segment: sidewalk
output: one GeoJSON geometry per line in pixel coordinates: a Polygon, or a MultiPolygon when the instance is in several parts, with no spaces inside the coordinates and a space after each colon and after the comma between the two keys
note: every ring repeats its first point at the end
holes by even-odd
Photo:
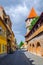
{"type": "Polygon", "coordinates": [[[38,56],[29,52],[24,52],[24,53],[27,57],[28,58],[30,59],[28,60],[34,60],[34,62],[32,62],[32,64],[37,65],[43,65],[43,57],[38,56]]]}
{"type": "Polygon", "coordinates": [[[2,58],[8,54],[0,54],[0,58],[2,58]]]}

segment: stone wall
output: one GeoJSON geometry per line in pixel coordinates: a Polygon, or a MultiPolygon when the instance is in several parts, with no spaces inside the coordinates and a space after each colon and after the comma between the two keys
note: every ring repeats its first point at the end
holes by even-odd
{"type": "Polygon", "coordinates": [[[33,53],[39,55],[43,56],[43,33],[40,34],[42,35],[37,36],[28,42],[28,48],[27,46],[28,51],[33,53]]]}

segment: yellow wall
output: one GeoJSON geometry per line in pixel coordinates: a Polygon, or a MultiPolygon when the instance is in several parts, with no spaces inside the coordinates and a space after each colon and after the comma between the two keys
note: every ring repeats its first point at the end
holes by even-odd
{"type": "MultiPolygon", "coordinates": [[[[3,33],[0,34],[0,54],[6,53],[7,51],[7,44],[6,33],[1,32],[3,33]]],[[[0,19],[0,28],[1,26],[3,31],[4,29],[4,32],[6,32],[6,28],[0,19]]]]}
{"type": "Polygon", "coordinates": [[[6,40],[0,39],[0,47],[1,45],[0,50],[0,54],[8,52],[7,51],[7,44],[6,40]]]}

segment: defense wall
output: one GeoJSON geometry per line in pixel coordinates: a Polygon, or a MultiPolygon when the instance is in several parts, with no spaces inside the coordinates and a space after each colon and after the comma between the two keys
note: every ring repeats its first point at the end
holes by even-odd
{"type": "Polygon", "coordinates": [[[38,36],[37,36],[28,42],[28,48],[27,46],[28,51],[33,53],[39,55],[43,56],[43,32],[38,36]]]}

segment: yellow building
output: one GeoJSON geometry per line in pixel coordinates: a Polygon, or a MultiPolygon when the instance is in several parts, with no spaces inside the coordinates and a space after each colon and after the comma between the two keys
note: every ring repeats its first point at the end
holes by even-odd
{"type": "Polygon", "coordinates": [[[4,54],[7,53],[7,43],[6,32],[6,27],[3,20],[0,18],[0,54],[4,54]]]}
{"type": "Polygon", "coordinates": [[[4,21],[7,28],[7,33],[6,31],[7,35],[7,53],[10,53],[11,51],[11,45],[12,41],[11,43],[12,37],[11,39],[12,35],[12,25],[9,15],[7,15],[4,17],[4,21]]]}
{"type": "Polygon", "coordinates": [[[12,50],[15,51],[16,49],[16,41],[14,33],[12,31],[12,36],[11,43],[12,41],[11,46],[12,50]]]}
{"type": "MultiPolygon", "coordinates": [[[[0,13],[1,21],[3,21],[2,24],[0,22],[0,27],[2,25],[4,28],[3,32],[4,30],[4,34],[3,35],[6,33],[6,37],[3,36],[3,39],[1,37],[0,39],[3,40],[2,44],[4,43],[4,45],[7,41],[7,50],[5,49],[8,54],[10,52],[11,40],[11,35],[12,31],[11,26],[12,28],[12,22],[11,24],[10,18],[5,12],[3,8],[3,7],[0,6],[0,13]],[[5,40],[6,42],[3,41],[5,40]],[[4,25],[3,23],[4,21],[4,25]],[[6,26],[6,27],[5,28],[5,26],[6,26]],[[6,32],[5,31],[6,29],[6,32]]],[[[0,48],[1,50],[1,46],[0,48]]],[[[1,35],[0,34],[0,36],[1,36],[1,35]]],[[[4,46],[3,47],[4,49],[4,46]]]]}
{"type": "Polygon", "coordinates": [[[4,10],[3,7],[0,6],[0,16],[1,18],[0,18],[0,54],[8,52],[7,53],[10,53],[12,51],[12,48],[13,48],[13,50],[16,48],[16,40],[15,39],[14,33],[12,32],[12,23],[11,21],[9,15],[7,15],[4,10]],[[12,47],[13,46],[13,47],[12,47]]]}

